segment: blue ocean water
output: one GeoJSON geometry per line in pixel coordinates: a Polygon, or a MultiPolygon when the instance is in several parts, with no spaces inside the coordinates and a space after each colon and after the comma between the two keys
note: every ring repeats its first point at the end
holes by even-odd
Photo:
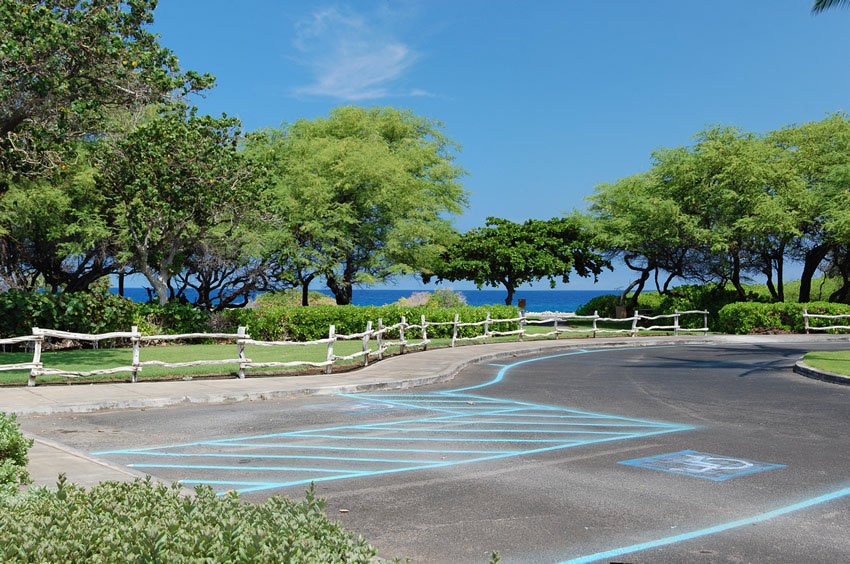
{"type": "MultiPolygon", "coordinates": [[[[571,312],[594,297],[602,295],[615,295],[619,293],[614,290],[518,290],[514,296],[514,304],[520,299],[526,299],[526,309],[533,312],[552,311],[571,312]]],[[[421,290],[397,290],[361,289],[355,288],[353,294],[353,305],[383,305],[390,304],[421,290]]],[[[507,293],[503,290],[459,290],[466,298],[468,305],[478,305],[503,304],[507,293]]],[[[145,288],[125,288],[125,296],[135,301],[145,302],[149,299],[145,288]]],[[[318,292],[331,296],[330,290],[317,288],[318,292]]],[[[117,288],[111,288],[112,293],[117,293],[117,288]]]]}

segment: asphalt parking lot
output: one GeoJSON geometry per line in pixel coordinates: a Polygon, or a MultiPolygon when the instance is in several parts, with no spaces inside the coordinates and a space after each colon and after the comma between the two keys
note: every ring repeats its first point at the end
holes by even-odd
{"type": "Polygon", "coordinates": [[[580,351],[475,365],[449,383],[406,391],[97,413],[20,417],[24,429],[161,478],[243,492],[246,499],[260,500],[273,495],[301,496],[311,481],[328,501],[329,514],[374,543],[383,557],[408,557],[421,562],[483,562],[496,550],[506,562],[612,561],[617,562],[803,562],[836,562],[850,554],[850,438],[850,388],[804,378],[791,372],[791,366],[810,346],[783,345],[716,345],[580,351]]]}

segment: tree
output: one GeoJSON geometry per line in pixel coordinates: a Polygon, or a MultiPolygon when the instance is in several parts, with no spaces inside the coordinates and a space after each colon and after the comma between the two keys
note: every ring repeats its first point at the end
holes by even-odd
{"type": "Polygon", "coordinates": [[[446,215],[459,213],[466,203],[466,194],[457,180],[463,171],[454,164],[453,144],[443,135],[439,122],[390,108],[341,107],[333,110],[328,118],[301,120],[267,136],[275,180],[266,195],[269,223],[278,234],[268,239],[278,243],[276,253],[281,264],[288,264],[294,282],[300,284],[305,295],[311,281],[320,277],[325,279],[338,304],[350,304],[354,285],[384,281],[398,274],[429,271],[429,264],[455,236],[446,215]]]}
{"type": "Polygon", "coordinates": [[[663,294],[668,292],[671,283],[675,278],[700,276],[700,268],[694,266],[700,260],[699,250],[706,246],[708,233],[700,229],[697,218],[685,212],[660,176],[653,172],[631,176],[610,184],[599,185],[589,199],[591,203],[589,211],[590,227],[594,235],[594,245],[611,260],[617,258],[638,275],[621,293],[620,304],[636,308],[639,296],[654,273],[658,291],[663,294]],[[665,279],[662,284],[657,279],[663,271],[665,279]],[[631,292],[630,302],[626,305],[626,299],[631,292]]]}
{"type": "MultiPolygon", "coordinates": [[[[503,286],[508,292],[504,303],[510,306],[516,289],[521,285],[547,278],[553,288],[558,278],[567,283],[572,272],[584,277],[592,275],[596,277],[609,264],[592,249],[592,236],[578,216],[555,218],[545,221],[532,219],[520,224],[503,219],[491,217],[487,218],[485,226],[468,231],[444,252],[433,273],[438,280],[471,280],[480,288],[484,285],[494,287],[503,286]]],[[[427,283],[432,276],[426,273],[423,277],[427,283]]]]}
{"type": "Polygon", "coordinates": [[[847,212],[847,198],[841,181],[837,181],[842,175],[834,172],[850,165],[850,120],[846,114],[835,113],[820,121],[790,126],[769,134],[768,139],[777,146],[783,149],[796,173],[804,184],[805,220],[801,226],[801,234],[794,242],[791,249],[792,255],[803,262],[799,299],[801,303],[810,301],[812,280],[819,267],[826,259],[838,241],[833,236],[833,230],[826,228],[830,218],[838,217],[847,212]]]}
{"type": "Polygon", "coordinates": [[[0,0],[0,172],[7,177],[17,174],[38,175],[63,163],[68,143],[105,130],[111,113],[118,109],[133,109],[164,100],[171,92],[180,95],[210,87],[214,80],[212,76],[180,71],[176,55],[159,45],[157,36],[146,29],[152,21],[157,0],[0,0]]]}
{"type": "Polygon", "coordinates": [[[812,14],[818,14],[830,9],[837,7],[843,7],[850,6],[850,0],[815,0],[812,10],[812,14]]]}
{"type": "Polygon", "coordinates": [[[98,184],[116,209],[118,233],[127,261],[150,282],[161,305],[168,301],[171,278],[181,271],[187,258],[198,243],[216,227],[238,218],[240,206],[249,200],[253,170],[243,159],[238,149],[240,136],[238,119],[223,117],[198,116],[196,109],[179,104],[171,104],[163,107],[157,115],[118,141],[108,144],[101,157],[98,184]]]}
{"type": "Polygon", "coordinates": [[[53,291],[85,291],[94,282],[113,273],[117,269],[114,215],[103,194],[95,185],[94,178],[95,170],[91,164],[87,144],[78,144],[75,158],[66,165],[66,169],[42,179],[21,179],[11,184],[7,193],[0,197],[0,262],[3,266],[3,279],[6,287],[31,290],[44,284],[53,291]]]}

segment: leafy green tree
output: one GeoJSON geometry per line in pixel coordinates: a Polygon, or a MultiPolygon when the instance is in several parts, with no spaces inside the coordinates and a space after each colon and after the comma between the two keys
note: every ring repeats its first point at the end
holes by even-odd
{"type": "Polygon", "coordinates": [[[850,120],[846,114],[835,113],[820,121],[790,126],[771,133],[768,139],[784,150],[787,157],[804,186],[805,220],[801,226],[801,233],[791,247],[792,256],[803,262],[799,299],[801,303],[810,301],[812,279],[836,245],[841,243],[841,237],[835,230],[835,219],[850,213],[850,200],[846,196],[847,184],[843,184],[841,170],[850,166],[850,120]]]}
{"type": "Polygon", "coordinates": [[[91,284],[115,271],[118,266],[115,256],[117,251],[114,228],[114,214],[101,191],[95,186],[94,177],[95,171],[90,162],[88,148],[79,144],[74,161],[69,160],[65,171],[55,173],[48,178],[30,179],[23,178],[12,183],[7,191],[0,199],[0,259],[4,284],[7,288],[32,289],[44,285],[53,291],[86,291],[91,284]]]}
{"type": "Polygon", "coordinates": [[[850,6],[850,0],[815,0],[812,10],[812,14],[818,14],[830,9],[837,7],[843,7],[850,6]]]}
{"type": "Polygon", "coordinates": [[[619,259],[638,277],[627,285],[620,297],[620,304],[637,307],[638,297],[654,274],[658,291],[664,295],[668,292],[672,281],[678,277],[689,278],[703,275],[703,261],[699,251],[706,247],[708,233],[700,228],[698,218],[685,212],[661,177],[655,171],[628,177],[611,184],[600,184],[589,198],[591,204],[589,209],[590,227],[594,235],[594,243],[610,260],[619,259]],[[665,273],[663,283],[658,280],[661,273],[665,273]],[[630,302],[626,305],[626,298],[630,295],[630,302]]]}
{"type": "Polygon", "coordinates": [[[491,217],[487,218],[485,226],[468,231],[444,252],[431,275],[426,273],[423,277],[427,283],[432,276],[442,281],[472,280],[477,286],[504,287],[508,292],[504,303],[511,306],[515,290],[521,285],[546,278],[554,288],[557,278],[566,284],[573,272],[583,277],[592,276],[596,277],[608,263],[592,249],[592,236],[578,216],[555,218],[545,221],[532,219],[520,224],[503,219],[491,217]]]}
{"type": "Polygon", "coordinates": [[[301,285],[306,299],[309,284],[316,278],[324,278],[339,304],[350,304],[354,285],[384,281],[398,274],[428,271],[431,263],[456,234],[446,216],[460,212],[466,202],[466,194],[458,181],[463,171],[454,164],[453,145],[442,132],[439,122],[390,108],[341,107],[332,111],[329,117],[312,120],[300,120],[266,136],[266,144],[271,155],[273,182],[266,194],[264,206],[272,232],[268,236],[280,263],[286,265],[293,282],[301,285]]]}
{"type": "Polygon", "coordinates": [[[93,134],[100,134],[107,130],[111,114],[118,110],[136,109],[163,100],[171,94],[180,95],[210,87],[213,83],[212,76],[180,71],[177,56],[158,44],[158,37],[146,28],[152,23],[157,0],[0,0],[0,174],[41,174],[46,166],[62,166],[68,142],[93,134]]]}
{"type": "Polygon", "coordinates": [[[179,104],[171,104],[162,108],[157,116],[106,147],[100,160],[98,185],[115,208],[119,239],[127,262],[147,278],[162,305],[168,302],[172,278],[181,271],[191,250],[218,226],[237,220],[241,206],[248,201],[254,172],[241,156],[238,145],[241,138],[238,120],[224,116],[220,118],[198,115],[195,109],[179,104]]]}

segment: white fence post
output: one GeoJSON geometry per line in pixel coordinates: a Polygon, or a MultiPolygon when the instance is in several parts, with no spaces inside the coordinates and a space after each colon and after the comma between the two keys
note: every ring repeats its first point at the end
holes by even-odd
{"type": "Polygon", "coordinates": [[[458,336],[458,332],[459,314],[455,312],[453,322],[453,328],[452,335],[451,346],[453,349],[456,345],[457,338],[458,336]]]}
{"type": "Polygon", "coordinates": [[[807,308],[804,308],[803,310],[804,326],[806,335],[807,334],[809,334],[809,320],[807,308]]]}
{"type": "Polygon", "coordinates": [[[401,319],[399,327],[399,331],[400,349],[399,354],[404,354],[406,350],[405,330],[406,322],[406,317],[401,315],[401,319]]]}
{"type": "Polygon", "coordinates": [[[130,332],[134,334],[131,338],[132,346],[132,363],[131,382],[133,383],[137,382],[139,369],[140,357],[140,334],[137,326],[132,326],[130,332]]]}
{"type": "Polygon", "coordinates": [[[489,311],[486,314],[485,322],[483,326],[484,328],[484,340],[487,340],[486,339],[489,334],[489,329],[491,317],[489,311]]]}
{"type": "Polygon", "coordinates": [[[596,309],[594,312],[594,316],[592,326],[593,338],[596,338],[598,329],[597,325],[597,321],[599,317],[598,315],[598,311],[596,309]]]}
{"type": "Polygon", "coordinates": [[[33,326],[32,331],[33,335],[37,337],[34,342],[33,358],[32,362],[33,366],[31,369],[28,381],[28,387],[32,387],[36,386],[36,376],[39,374],[42,367],[41,358],[43,338],[39,333],[39,328],[33,326]]]}
{"type": "Polygon", "coordinates": [[[706,309],[704,313],[703,312],[704,322],[704,328],[706,331],[707,333],[708,329],[708,312],[706,309]]]}
{"type": "Polygon", "coordinates": [[[243,326],[239,326],[237,332],[238,337],[237,340],[237,351],[238,355],[237,357],[240,361],[238,373],[238,379],[245,379],[246,361],[244,340],[246,336],[247,327],[243,326]]]}
{"type": "Polygon", "coordinates": [[[383,356],[383,330],[384,328],[382,318],[379,318],[377,322],[378,326],[377,339],[377,356],[378,360],[382,360],[383,356]]]}
{"type": "Polygon", "coordinates": [[[326,360],[328,363],[325,369],[325,374],[331,374],[333,366],[334,358],[334,350],[333,346],[336,339],[335,325],[330,325],[329,328],[328,338],[329,340],[327,350],[326,360]]]}
{"type": "Polygon", "coordinates": [[[677,309],[675,310],[674,311],[674,336],[679,336],[680,318],[679,310],[677,309]]]}
{"type": "Polygon", "coordinates": [[[366,333],[362,340],[364,362],[363,360],[363,366],[368,366],[369,360],[369,343],[372,331],[372,321],[368,320],[366,327],[366,333]]]}
{"type": "Polygon", "coordinates": [[[639,313],[637,309],[636,309],[634,313],[634,316],[632,320],[631,337],[636,337],[637,333],[637,324],[639,317],[639,313]]]}
{"type": "Polygon", "coordinates": [[[555,340],[559,339],[558,326],[559,318],[557,315],[554,317],[553,330],[555,334],[555,340]]]}
{"type": "Polygon", "coordinates": [[[426,329],[427,325],[426,318],[423,313],[420,318],[422,341],[423,339],[422,351],[427,350],[427,331],[426,329]]]}
{"type": "Polygon", "coordinates": [[[520,341],[524,340],[525,332],[525,312],[524,310],[520,310],[520,319],[519,323],[520,329],[519,337],[520,341]]]}

